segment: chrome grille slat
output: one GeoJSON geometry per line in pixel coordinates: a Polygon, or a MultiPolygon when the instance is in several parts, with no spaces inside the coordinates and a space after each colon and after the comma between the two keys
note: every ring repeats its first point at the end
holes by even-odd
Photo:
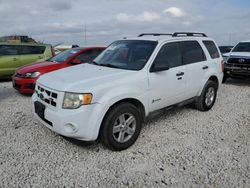
{"type": "Polygon", "coordinates": [[[54,91],[52,91],[48,89],[38,85],[36,89],[36,94],[39,99],[50,105],[54,107],[57,107],[57,102],[58,94],[54,91]]]}

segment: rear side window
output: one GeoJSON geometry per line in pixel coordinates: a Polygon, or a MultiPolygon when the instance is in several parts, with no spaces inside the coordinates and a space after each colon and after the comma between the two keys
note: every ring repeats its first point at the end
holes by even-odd
{"type": "Polygon", "coordinates": [[[46,47],[44,46],[19,46],[20,54],[24,55],[35,54],[43,54],[45,50],[46,47]]]}
{"type": "Polygon", "coordinates": [[[181,66],[182,64],[181,52],[180,51],[179,42],[172,42],[174,43],[169,43],[163,46],[157,55],[155,59],[154,64],[156,64],[160,66],[166,64],[168,64],[169,68],[178,67],[176,66],[181,66]]]}
{"type": "Polygon", "coordinates": [[[219,52],[214,42],[212,41],[203,41],[203,42],[207,49],[212,59],[215,59],[220,57],[219,52]]]}
{"type": "Polygon", "coordinates": [[[14,45],[0,45],[0,55],[18,55],[18,47],[14,45]]]}
{"type": "Polygon", "coordinates": [[[204,53],[200,45],[197,41],[184,41],[180,43],[181,45],[182,56],[183,64],[188,64],[200,62],[202,61],[206,61],[206,58],[204,53]]]}

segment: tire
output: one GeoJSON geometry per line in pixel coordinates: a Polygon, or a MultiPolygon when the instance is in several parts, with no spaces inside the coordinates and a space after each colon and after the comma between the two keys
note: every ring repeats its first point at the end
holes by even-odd
{"type": "Polygon", "coordinates": [[[197,99],[195,103],[196,108],[201,111],[206,111],[210,110],[213,106],[216,100],[217,94],[218,85],[213,81],[209,80],[208,80],[203,89],[201,94],[197,99]]]}
{"type": "Polygon", "coordinates": [[[140,133],[142,124],[142,117],[138,109],[133,105],[129,103],[121,103],[111,108],[107,113],[103,121],[100,132],[100,139],[103,144],[107,147],[112,150],[119,151],[126,149],[132,145],[134,144],[134,143],[137,139],[140,133]]]}
{"type": "Polygon", "coordinates": [[[227,82],[225,81],[230,77],[228,75],[224,73],[223,79],[222,82],[223,83],[227,82]]]}

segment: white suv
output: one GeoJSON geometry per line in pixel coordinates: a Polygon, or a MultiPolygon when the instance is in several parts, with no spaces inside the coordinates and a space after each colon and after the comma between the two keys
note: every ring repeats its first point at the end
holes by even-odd
{"type": "Polygon", "coordinates": [[[239,42],[227,56],[225,65],[223,82],[224,82],[229,78],[250,78],[250,41],[241,41],[243,42],[239,42]]]}
{"type": "Polygon", "coordinates": [[[151,112],[178,104],[185,104],[188,102],[194,102],[197,108],[202,111],[206,111],[212,108],[216,99],[217,90],[223,78],[222,59],[217,46],[214,40],[201,33],[175,33],[173,34],[142,34],[135,38],[119,40],[113,43],[92,62],[60,70],[41,76],[37,82],[36,91],[32,97],[34,114],[45,126],[59,134],[81,140],[90,141],[95,140],[99,138],[108,148],[115,150],[122,150],[127,148],[135,142],[140,132],[143,121],[151,112]]]}

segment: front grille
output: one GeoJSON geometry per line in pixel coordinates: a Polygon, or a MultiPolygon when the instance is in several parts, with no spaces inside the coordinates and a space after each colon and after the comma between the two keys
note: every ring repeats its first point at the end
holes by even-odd
{"type": "Polygon", "coordinates": [[[22,78],[26,78],[26,75],[24,74],[17,73],[16,72],[15,77],[22,78]]]}
{"type": "Polygon", "coordinates": [[[36,94],[39,99],[40,97],[40,99],[48,104],[49,104],[55,107],[57,106],[57,102],[58,94],[56,92],[48,90],[49,89],[45,89],[45,88],[38,85],[36,90],[36,94]]]}
{"type": "Polygon", "coordinates": [[[250,58],[242,57],[243,58],[239,57],[232,57],[228,59],[227,63],[230,64],[234,64],[235,66],[244,67],[250,67],[250,58]]]}

